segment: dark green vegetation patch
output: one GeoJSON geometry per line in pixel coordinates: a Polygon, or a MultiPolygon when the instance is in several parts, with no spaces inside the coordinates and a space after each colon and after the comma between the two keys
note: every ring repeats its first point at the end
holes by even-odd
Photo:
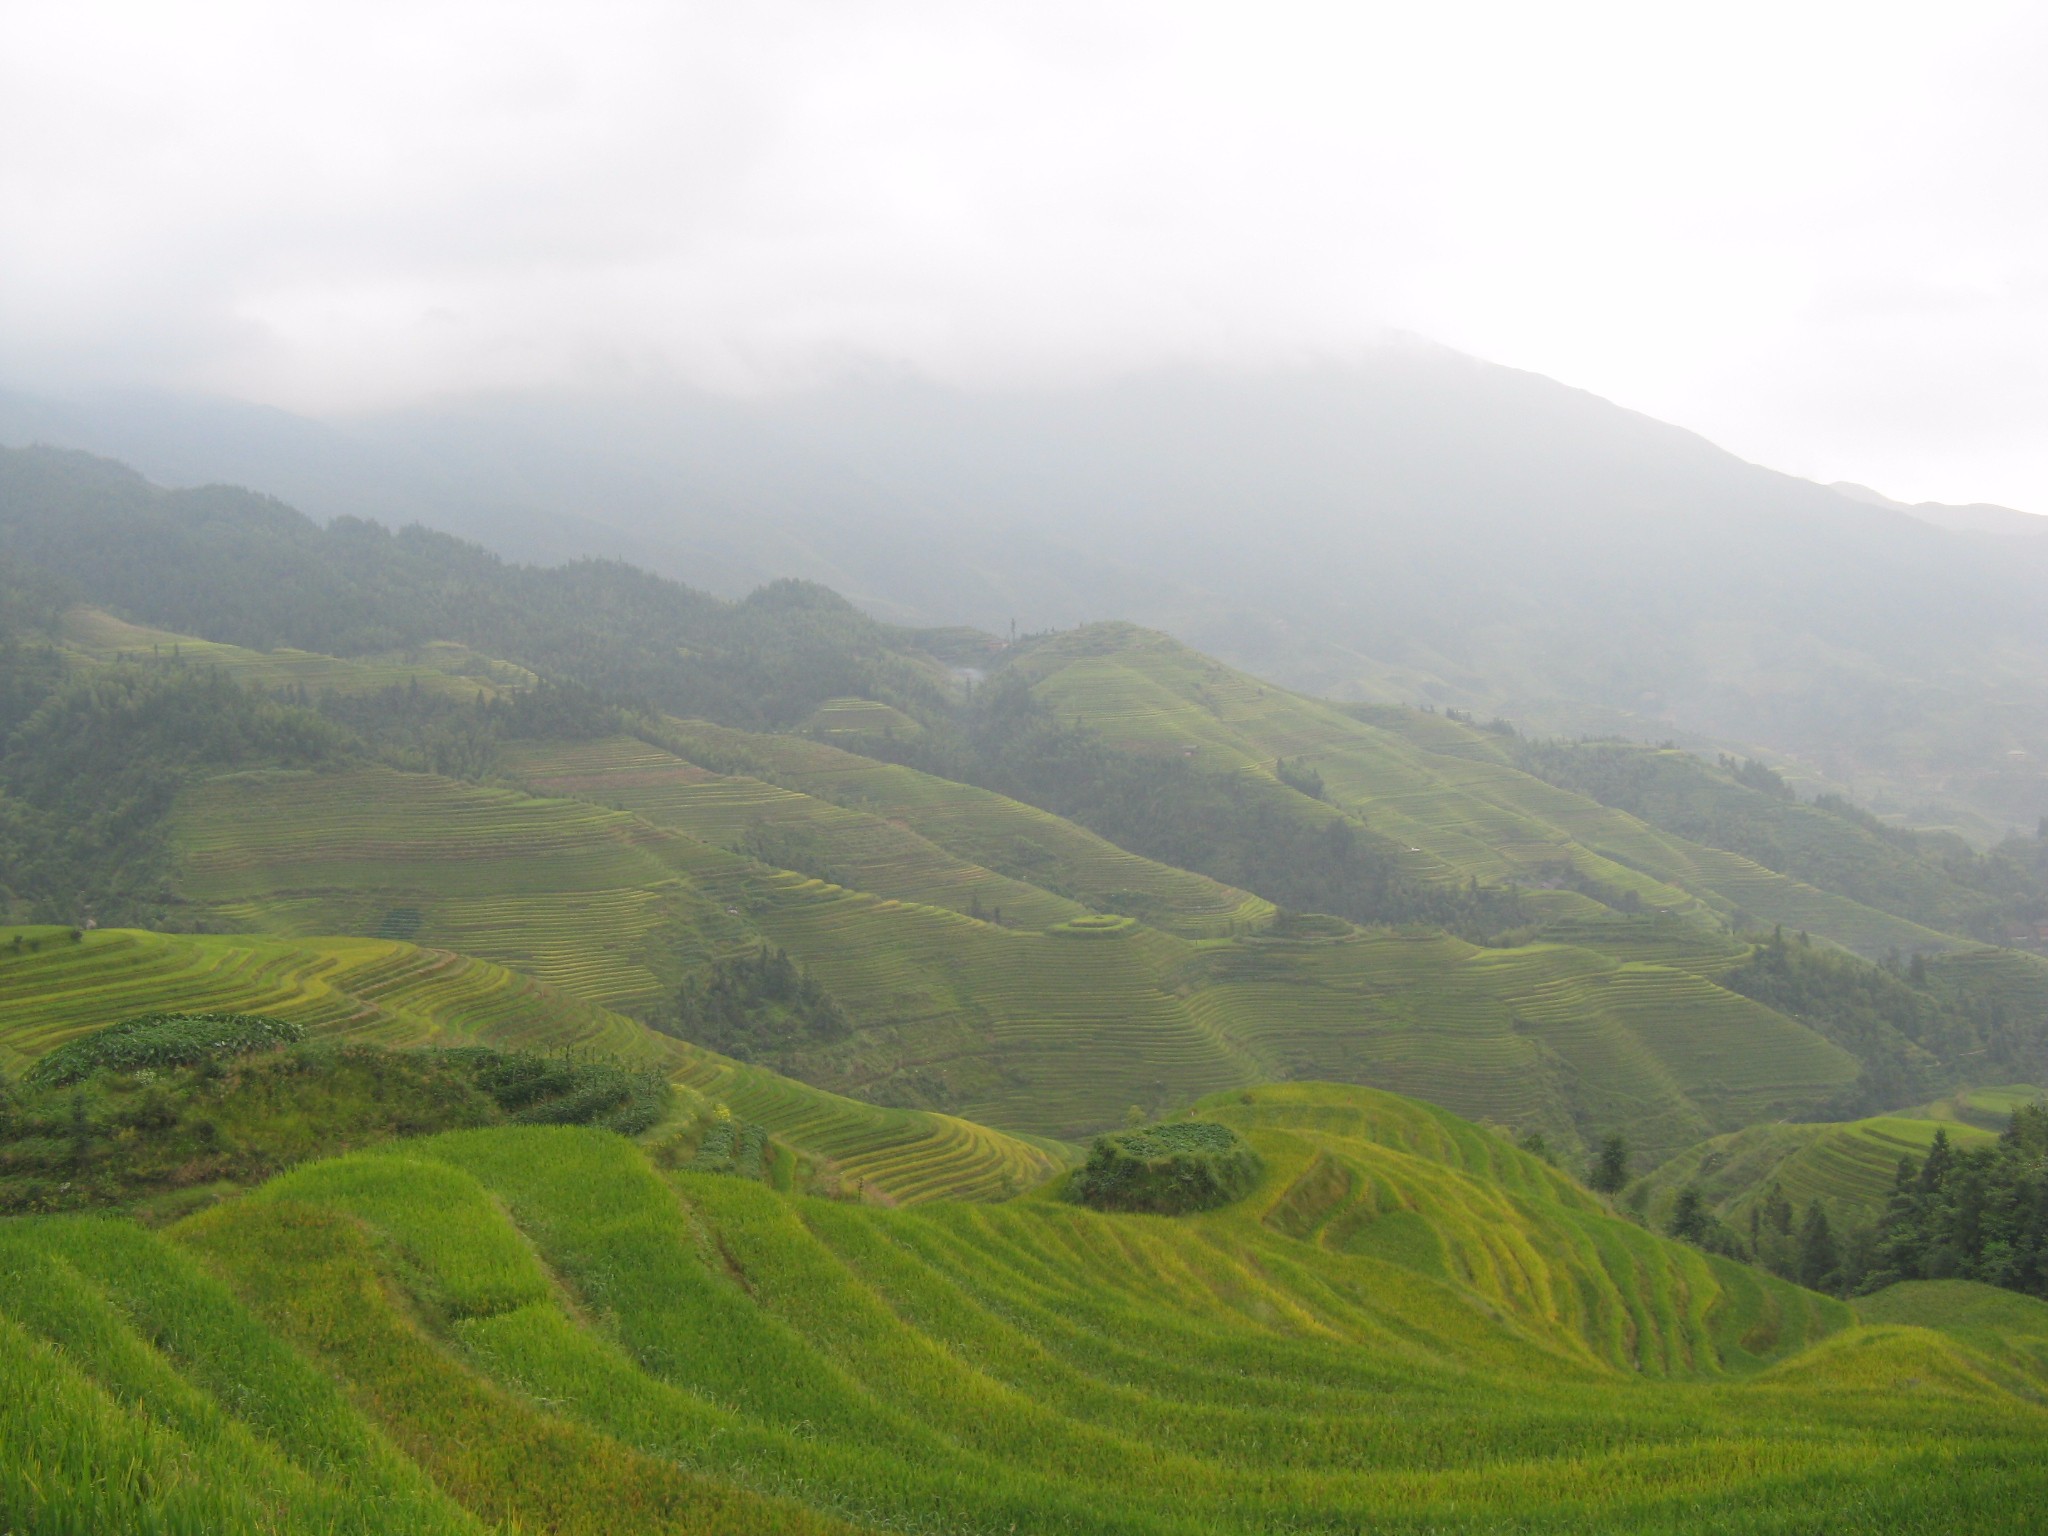
{"type": "Polygon", "coordinates": [[[1069,1188],[1073,1199],[1098,1209],[1174,1215],[1216,1208],[1241,1198],[1255,1186],[1264,1168],[1260,1157],[1234,1130],[1222,1124],[1197,1121],[1155,1126],[1103,1136],[1095,1141],[1086,1164],[1075,1175],[1069,1188]]]}
{"type": "Polygon", "coordinates": [[[263,1014],[217,1013],[154,1013],[131,1018],[63,1045],[32,1067],[24,1080],[31,1087],[67,1086],[102,1071],[160,1070],[231,1058],[298,1042],[305,1034],[301,1026],[263,1014]]]}
{"type": "MultiPolygon", "coordinates": [[[[409,1136],[505,1123],[586,1125],[636,1135],[666,1113],[672,1092],[660,1073],[630,1068],[606,1057],[500,1051],[483,1047],[412,1051],[308,1041],[272,1051],[206,1054],[175,1062],[158,1053],[145,1064],[96,1065],[49,1082],[27,1081],[12,1090],[0,1079],[0,1214],[128,1207],[147,1217],[172,1216],[298,1163],[409,1136]]],[[[112,1030],[77,1043],[93,1045],[112,1030]]]]}

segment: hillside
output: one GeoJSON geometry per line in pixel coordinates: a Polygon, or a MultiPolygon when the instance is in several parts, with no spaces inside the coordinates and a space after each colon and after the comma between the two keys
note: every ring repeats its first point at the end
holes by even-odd
{"type": "Polygon", "coordinates": [[[300,1168],[255,1195],[157,1233],[76,1217],[0,1227],[10,1284],[0,1305],[8,1463],[0,1498],[14,1523],[116,1526],[151,1517],[173,1531],[550,1528],[563,1531],[904,1529],[1090,1531],[1341,1529],[1783,1530],[1820,1520],[1840,1530],[2025,1530],[2042,1492],[2037,1369],[1985,1355],[1976,1319],[1953,1335],[1903,1322],[1858,1326],[1848,1309],[1634,1230],[1507,1145],[1438,1112],[1355,1089],[1244,1093],[1205,1108],[1241,1126],[1267,1160],[1266,1181],[1236,1208],[1183,1220],[1093,1215],[1044,1196],[1000,1208],[886,1212],[790,1198],[744,1180],[658,1172],[626,1141],[572,1128],[474,1131],[300,1168]],[[113,1456],[136,1472],[120,1482],[87,1477],[113,1456]]]}
{"type": "Polygon", "coordinates": [[[1954,938],[1766,867],[1743,853],[1674,836],[1635,814],[1616,815],[1580,793],[1563,793],[1508,761],[1493,733],[1414,711],[1351,712],[1270,686],[1193,653],[1160,635],[1117,625],[1098,625],[1034,645],[1017,663],[1055,714],[1087,720],[1116,745],[1153,753],[1193,751],[1196,766],[1277,782],[1273,764],[1294,759],[1314,770],[1332,807],[1352,811],[1425,862],[1427,873],[1451,880],[1508,880],[1585,887],[1615,903],[1683,914],[1698,906],[1745,927],[1778,923],[1800,927],[1866,953],[1959,948],[1954,938]]]}

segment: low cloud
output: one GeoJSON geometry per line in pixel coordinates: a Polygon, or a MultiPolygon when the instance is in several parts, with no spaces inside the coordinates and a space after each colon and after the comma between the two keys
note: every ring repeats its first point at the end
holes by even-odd
{"type": "Polygon", "coordinates": [[[879,365],[970,383],[1084,377],[1171,360],[1253,361],[1346,353],[1394,326],[1583,385],[1794,471],[1877,483],[1895,495],[2048,503],[2048,454],[2035,427],[2048,404],[2047,112],[2036,86],[2048,24],[2023,5],[1901,11],[1850,5],[1650,7],[836,3],[756,5],[16,6],[0,79],[0,374],[31,389],[111,383],[214,390],[322,414],[470,391],[682,381],[753,392],[879,365]]]}

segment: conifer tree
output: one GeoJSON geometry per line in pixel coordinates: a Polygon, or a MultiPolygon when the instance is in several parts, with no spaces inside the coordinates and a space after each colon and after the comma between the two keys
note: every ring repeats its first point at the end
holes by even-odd
{"type": "Polygon", "coordinates": [[[1836,1240],[1823,1203],[1817,1198],[1809,1206],[1799,1230],[1797,1280],[1810,1289],[1828,1289],[1832,1285],[1839,1262],[1836,1240]]]}
{"type": "Polygon", "coordinates": [[[1612,1133],[1601,1140],[1588,1181],[1590,1187],[1597,1191],[1610,1194],[1619,1192],[1628,1182],[1629,1149],[1625,1138],[1618,1133],[1612,1133]]]}

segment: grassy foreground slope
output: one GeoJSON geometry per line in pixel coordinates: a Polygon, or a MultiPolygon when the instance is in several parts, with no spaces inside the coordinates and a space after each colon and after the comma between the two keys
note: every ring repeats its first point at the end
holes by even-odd
{"type": "Polygon", "coordinates": [[[85,1218],[0,1226],[0,1409],[12,1447],[0,1517],[18,1526],[220,1532],[330,1530],[1151,1532],[1208,1531],[2027,1531],[2048,1491],[2038,1360],[1985,1358],[1981,1330],[1857,1324],[1849,1308],[1627,1227],[1537,1162],[1452,1117],[1369,1091],[1299,1087],[1233,1096],[1207,1108],[1237,1124],[1267,1159],[1265,1182],[1236,1207],[1188,1219],[1098,1215],[1044,1196],[995,1207],[940,1205],[894,1212],[790,1198],[741,1179],[660,1174],[623,1139],[564,1129],[468,1132],[301,1168],[248,1197],[156,1234],[85,1218]]]}
{"type": "Polygon", "coordinates": [[[280,1016],[320,1035],[397,1047],[481,1043],[512,1049],[586,1049],[663,1069],[697,1106],[724,1104],[739,1118],[764,1125],[792,1147],[829,1162],[880,1199],[988,1198],[1036,1183],[1062,1163],[1063,1149],[1014,1137],[952,1116],[875,1106],[834,1095],[649,1031],[630,1019],[488,962],[395,941],[366,939],[286,940],[240,936],[177,936],[122,930],[92,932],[75,941],[60,929],[0,929],[0,1068],[12,1075],[70,1038],[122,1018],[150,1011],[247,1011],[280,1016]]]}

